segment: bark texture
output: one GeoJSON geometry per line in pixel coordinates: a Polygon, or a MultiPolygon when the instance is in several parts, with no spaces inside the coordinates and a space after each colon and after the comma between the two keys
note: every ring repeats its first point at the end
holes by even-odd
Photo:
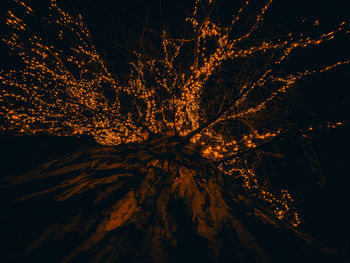
{"type": "Polygon", "coordinates": [[[164,262],[248,262],[334,262],[335,258],[331,251],[310,237],[277,220],[272,213],[256,198],[244,192],[240,186],[231,178],[222,175],[210,161],[200,156],[196,150],[190,146],[184,146],[178,137],[152,137],[145,144],[133,144],[114,147],[94,147],[81,150],[70,156],[52,161],[24,174],[10,176],[1,184],[3,211],[7,211],[1,218],[4,236],[6,241],[3,254],[11,262],[164,262]]]}

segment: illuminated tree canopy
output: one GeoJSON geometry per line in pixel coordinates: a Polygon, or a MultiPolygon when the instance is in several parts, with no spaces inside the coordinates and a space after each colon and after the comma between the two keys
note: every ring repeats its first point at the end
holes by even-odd
{"type": "MultiPolygon", "coordinates": [[[[226,176],[242,181],[243,189],[259,198],[270,207],[276,218],[296,227],[301,223],[293,204],[293,198],[287,189],[273,190],[256,171],[260,158],[257,151],[267,143],[292,131],[306,135],[318,128],[335,128],[342,125],[342,121],[327,121],[316,127],[309,125],[299,127],[281,111],[282,103],[288,103],[288,95],[292,93],[298,82],[314,74],[323,73],[348,64],[350,60],[344,59],[328,64],[287,72],[285,68],[296,53],[317,47],[341,35],[350,34],[348,22],[343,21],[334,29],[317,34],[312,31],[308,34],[291,32],[264,37],[264,19],[268,14],[273,1],[268,0],[253,13],[247,12],[252,3],[248,0],[237,10],[233,10],[231,20],[224,22],[220,21],[213,12],[216,0],[195,0],[191,14],[184,21],[186,30],[180,34],[165,28],[160,33],[147,28],[147,33],[153,40],[141,41],[140,48],[129,52],[129,71],[123,75],[111,70],[92,41],[91,33],[85,24],[81,15],[72,15],[60,7],[56,0],[50,0],[48,17],[39,19],[34,10],[25,2],[14,0],[16,7],[7,13],[6,22],[8,29],[2,40],[21,61],[20,69],[0,70],[0,134],[28,135],[45,134],[60,136],[71,136],[88,135],[93,137],[98,144],[109,146],[146,142],[157,136],[176,138],[184,145],[191,145],[204,157],[210,160],[226,176]],[[153,47],[147,46],[149,42],[155,43],[153,47]]],[[[70,186],[73,194],[76,182],[66,182],[65,187],[70,186]]],[[[320,23],[317,19],[312,26],[317,27],[320,23]]]]}

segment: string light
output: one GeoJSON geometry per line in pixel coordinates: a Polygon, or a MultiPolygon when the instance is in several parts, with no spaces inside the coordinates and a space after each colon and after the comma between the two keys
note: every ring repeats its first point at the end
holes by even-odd
{"type": "MultiPolygon", "coordinates": [[[[234,139],[217,129],[218,125],[225,125],[228,121],[245,122],[253,116],[257,116],[282,94],[293,88],[296,82],[313,74],[325,72],[350,62],[350,60],[337,62],[331,65],[286,75],[282,75],[273,68],[284,63],[296,50],[319,45],[334,38],[337,33],[346,31],[347,23],[343,22],[335,29],[313,38],[289,33],[287,37],[276,39],[272,41],[249,41],[261,25],[273,0],[268,0],[258,13],[248,31],[235,39],[232,33],[250,1],[246,1],[234,16],[228,26],[220,26],[210,19],[200,14],[201,4],[206,3],[210,7],[215,0],[195,0],[193,13],[185,20],[191,25],[193,38],[174,39],[168,31],[164,30],[161,35],[161,55],[154,57],[135,51],[130,62],[130,72],[126,79],[120,82],[114,76],[92,42],[90,32],[84,23],[81,15],[74,17],[60,8],[55,0],[51,0],[49,8],[50,12],[45,22],[56,32],[56,40],[50,43],[37,33],[33,32],[31,26],[12,11],[7,12],[6,25],[12,30],[2,40],[24,62],[24,69],[18,70],[0,71],[0,115],[7,124],[0,127],[0,132],[5,133],[11,131],[19,135],[43,133],[62,136],[87,134],[93,136],[98,143],[105,145],[116,145],[124,143],[145,141],[151,133],[177,134],[184,137],[194,133],[189,142],[200,146],[202,156],[215,161],[222,160],[229,156],[235,156],[218,166],[228,176],[243,178],[243,187],[248,190],[257,193],[259,197],[271,206],[277,218],[282,219],[288,218],[295,227],[300,223],[298,213],[292,208],[293,199],[286,189],[279,194],[275,194],[261,186],[259,178],[254,169],[239,153],[248,149],[254,149],[283,132],[283,127],[271,129],[256,127],[253,122],[249,124],[249,131],[243,131],[234,139]],[[229,104],[213,122],[207,118],[201,102],[209,81],[223,66],[227,62],[235,63],[259,54],[270,54],[274,53],[273,60],[254,82],[250,80],[235,88],[238,98],[232,98],[229,104]],[[179,58],[189,45],[194,48],[187,68],[179,58]],[[127,95],[131,97],[127,107],[135,107],[129,113],[125,113],[122,104],[122,95],[127,95]],[[262,89],[266,92],[258,98],[254,95],[262,89]],[[205,129],[199,128],[206,123],[205,129]]],[[[28,17],[33,17],[34,11],[26,4],[19,0],[14,0],[25,12],[28,17]]],[[[342,123],[327,123],[327,127],[334,128],[342,123]]],[[[313,26],[317,26],[321,23],[316,20],[313,26]]]]}

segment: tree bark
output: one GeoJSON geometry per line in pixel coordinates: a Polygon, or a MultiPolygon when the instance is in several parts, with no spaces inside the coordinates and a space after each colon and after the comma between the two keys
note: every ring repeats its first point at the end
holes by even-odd
{"type": "Polygon", "coordinates": [[[276,219],[273,213],[256,198],[246,193],[233,179],[220,173],[211,161],[202,157],[190,146],[186,146],[176,137],[154,137],[141,144],[133,144],[110,147],[97,146],[81,150],[67,157],[54,160],[24,174],[9,176],[1,186],[3,211],[8,211],[0,217],[6,242],[2,255],[10,262],[185,262],[305,262],[335,262],[335,253],[305,234],[276,219]]]}

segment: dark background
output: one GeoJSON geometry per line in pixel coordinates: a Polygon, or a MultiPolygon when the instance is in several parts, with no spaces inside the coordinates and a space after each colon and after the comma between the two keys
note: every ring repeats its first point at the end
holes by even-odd
{"type": "MultiPolygon", "coordinates": [[[[345,125],[335,130],[319,130],[310,142],[298,137],[278,143],[286,157],[282,166],[279,160],[271,164],[271,169],[279,166],[277,170],[290,186],[292,193],[296,198],[303,223],[300,229],[314,236],[331,247],[338,249],[347,254],[350,250],[349,241],[350,232],[349,199],[350,176],[348,167],[350,162],[349,145],[349,128],[350,96],[349,85],[350,81],[349,64],[326,73],[315,75],[297,84],[300,102],[299,117],[314,123],[329,121],[343,121],[345,125]],[[316,154],[321,165],[325,181],[325,185],[320,185],[316,174],[312,172],[305,154],[305,147],[310,147],[316,154]]],[[[176,34],[186,29],[182,22],[185,14],[191,12],[191,1],[131,0],[87,0],[69,1],[62,4],[73,13],[82,13],[98,49],[113,70],[126,70],[126,49],[137,45],[139,37],[146,24],[149,29],[160,31],[162,23],[176,34]]],[[[301,0],[293,1],[275,0],[266,17],[267,34],[293,31],[297,32],[310,29],[316,32],[325,32],[334,28],[341,22],[350,18],[350,1],[340,0],[331,1],[301,0]],[[320,26],[316,28],[311,26],[316,19],[320,20],[320,26]],[[306,17],[305,23],[300,22],[306,17]]],[[[82,147],[94,144],[93,139],[86,137],[79,138],[40,136],[14,137],[9,135],[0,139],[0,174],[22,172],[50,159],[64,156],[82,147]]],[[[350,45],[349,36],[338,35],[337,39],[314,49],[307,50],[292,59],[286,70],[297,68],[318,67],[341,60],[350,59],[350,45]]],[[[230,16],[231,12],[241,6],[241,1],[220,1],[218,12],[224,19],[230,16]]],[[[7,68],[17,62],[8,56],[7,48],[2,45],[0,51],[1,59],[0,64],[2,68],[7,68]]],[[[30,5],[41,14],[45,15],[48,1],[34,1],[30,5]]],[[[8,1],[0,1],[1,19],[12,4],[8,1]]],[[[254,1],[251,11],[262,5],[263,1],[254,1]]]]}

